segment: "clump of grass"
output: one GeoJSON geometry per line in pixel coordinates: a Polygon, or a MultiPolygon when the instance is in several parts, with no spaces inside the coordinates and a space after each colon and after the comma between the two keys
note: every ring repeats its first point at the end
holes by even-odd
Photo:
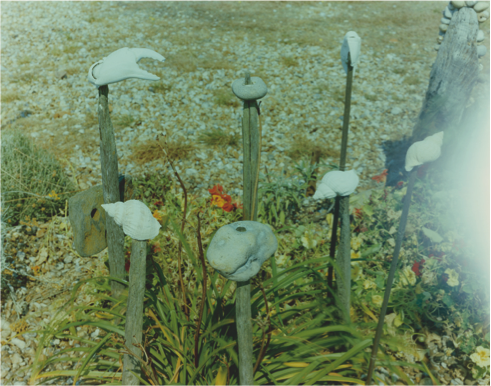
{"type": "MultiPolygon", "coordinates": [[[[165,158],[165,155],[158,143],[154,140],[149,140],[145,142],[133,145],[132,150],[132,154],[129,158],[138,164],[142,165],[152,161],[165,158]]],[[[167,148],[166,146],[167,155],[172,162],[185,158],[196,150],[195,145],[184,143],[180,141],[167,140],[167,148]]]]}
{"type": "Polygon", "coordinates": [[[291,67],[297,67],[298,65],[298,61],[291,57],[283,57],[282,56],[281,61],[284,66],[291,67]]]}
{"type": "Polygon", "coordinates": [[[376,94],[371,94],[365,93],[364,96],[365,99],[369,101],[373,101],[372,102],[377,100],[377,98],[376,94]]]}
{"type": "Polygon", "coordinates": [[[396,68],[392,69],[392,72],[399,75],[405,75],[407,72],[408,71],[404,68],[396,68]]]}
{"type": "Polygon", "coordinates": [[[207,131],[199,135],[198,140],[201,143],[211,146],[223,147],[230,146],[236,147],[239,146],[240,136],[236,133],[229,133],[223,130],[215,128],[207,131]]]}
{"type": "Polygon", "coordinates": [[[421,80],[420,77],[419,77],[415,75],[414,75],[406,77],[403,81],[403,83],[409,85],[416,85],[420,84],[421,80]]]}
{"type": "Polygon", "coordinates": [[[172,90],[173,84],[164,84],[163,82],[159,82],[151,86],[153,87],[154,92],[164,94],[172,90]]]}
{"type": "Polygon", "coordinates": [[[233,93],[230,88],[224,89],[226,88],[221,88],[223,89],[214,90],[213,95],[214,93],[214,100],[217,105],[222,106],[238,106],[238,100],[233,93]]]}
{"type": "Polygon", "coordinates": [[[70,45],[65,47],[64,46],[63,52],[66,54],[72,54],[76,52],[80,49],[80,47],[75,45],[70,45]]]}
{"type": "Polygon", "coordinates": [[[313,153],[315,157],[319,159],[324,159],[329,157],[334,158],[339,158],[340,156],[339,151],[335,150],[325,142],[310,140],[304,137],[300,137],[291,142],[290,147],[286,152],[287,155],[294,160],[297,161],[305,157],[311,157],[313,153]]]}
{"type": "Polygon", "coordinates": [[[21,99],[21,97],[17,91],[7,91],[9,92],[2,93],[1,96],[1,102],[4,103],[8,103],[17,100],[21,99]]]}
{"type": "Polygon", "coordinates": [[[131,127],[136,121],[134,117],[132,115],[128,114],[124,114],[118,117],[114,120],[114,124],[117,126],[126,127],[131,127]]]}
{"type": "Polygon", "coordinates": [[[10,136],[4,136],[2,143],[1,185],[2,189],[2,221],[12,226],[18,225],[21,220],[28,221],[32,219],[43,220],[57,214],[59,210],[65,207],[65,201],[68,197],[68,193],[74,192],[76,188],[72,181],[66,176],[62,167],[54,156],[47,151],[34,145],[29,139],[16,130],[10,136]]]}

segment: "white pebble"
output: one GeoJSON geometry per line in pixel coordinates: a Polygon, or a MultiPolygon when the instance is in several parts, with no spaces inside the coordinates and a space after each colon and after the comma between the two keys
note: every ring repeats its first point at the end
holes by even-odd
{"type": "Polygon", "coordinates": [[[466,6],[466,5],[465,1],[452,1],[450,2],[453,7],[457,9],[459,9],[465,6],[466,6]]]}
{"type": "Polygon", "coordinates": [[[448,19],[451,19],[453,14],[451,10],[447,6],[443,12],[443,16],[448,19]]]}
{"type": "Polygon", "coordinates": [[[489,8],[490,3],[488,2],[490,1],[480,1],[475,5],[473,6],[474,10],[478,13],[483,11],[489,8]]]}
{"type": "Polygon", "coordinates": [[[481,30],[479,30],[477,34],[477,42],[482,42],[484,39],[484,32],[481,30]]]}
{"type": "Polygon", "coordinates": [[[17,338],[13,338],[10,342],[15,345],[22,350],[26,347],[26,342],[23,341],[17,338]]]}
{"type": "Polygon", "coordinates": [[[484,57],[482,56],[486,55],[486,51],[487,52],[486,46],[482,45],[478,45],[480,46],[477,46],[477,53],[478,57],[484,57]]]}

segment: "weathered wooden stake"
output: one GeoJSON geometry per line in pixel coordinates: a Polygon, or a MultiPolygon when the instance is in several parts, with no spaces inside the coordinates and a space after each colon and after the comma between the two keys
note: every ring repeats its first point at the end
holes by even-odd
{"type": "MultiPolygon", "coordinates": [[[[132,250],[130,260],[128,302],[126,315],[125,332],[125,345],[136,357],[141,358],[142,354],[141,346],[142,340],[143,314],[143,304],[145,288],[146,272],[146,240],[142,241],[132,239],[132,250]]],[[[140,385],[139,379],[133,374],[130,371],[140,374],[141,366],[137,358],[129,354],[124,354],[123,365],[123,374],[122,385],[140,385]]]]}
{"type": "MultiPolygon", "coordinates": [[[[337,223],[339,218],[341,218],[340,244],[338,250],[336,261],[340,271],[337,274],[337,293],[346,323],[350,323],[350,297],[351,275],[351,258],[350,235],[349,204],[349,196],[341,197],[337,196],[334,211],[330,250],[330,257],[334,259],[336,247],[337,231],[337,223]]],[[[350,60],[350,56],[348,53],[348,67],[345,97],[345,108],[344,112],[340,162],[339,170],[344,172],[346,164],[346,158],[349,126],[353,68],[350,60]]],[[[333,267],[331,266],[328,272],[328,284],[332,289],[333,273],[333,267]]]]}
{"type": "MultiPolygon", "coordinates": [[[[118,161],[117,152],[112,123],[110,117],[108,105],[108,96],[109,90],[107,85],[103,85],[98,88],[99,92],[98,115],[99,121],[101,166],[104,204],[116,203],[120,198],[118,174],[118,161]]],[[[124,279],[125,275],[124,266],[124,233],[121,227],[116,224],[111,216],[106,216],[106,225],[109,265],[110,275],[117,278],[124,279]]],[[[113,297],[118,298],[124,286],[116,281],[111,281],[111,286],[113,297]]]]}

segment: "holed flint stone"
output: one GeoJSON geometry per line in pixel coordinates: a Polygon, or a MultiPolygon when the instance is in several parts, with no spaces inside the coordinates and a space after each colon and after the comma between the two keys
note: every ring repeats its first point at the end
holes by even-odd
{"type": "Polygon", "coordinates": [[[211,266],[227,279],[235,281],[247,281],[258,273],[263,263],[274,254],[278,246],[277,240],[273,232],[269,226],[255,221],[240,221],[223,226],[218,230],[210,243],[207,252],[207,259],[211,266]]]}
{"type": "MultiPolygon", "coordinates": [[[[101,206],[104,202],[103,197],[103,189],[102,185],[97,185],[75,195],[69,199],[69,218],[73,231],[75,248],[80,256],[87,257],[94,255],[104,250],[107,246],[105,227],[106,217],[106,213],[101,206]]],[[[120,176],[119,183],[121,201],[132,199],[134,195],[130,177],[126,177],[126,182],[124,176],[120,176]]]]}

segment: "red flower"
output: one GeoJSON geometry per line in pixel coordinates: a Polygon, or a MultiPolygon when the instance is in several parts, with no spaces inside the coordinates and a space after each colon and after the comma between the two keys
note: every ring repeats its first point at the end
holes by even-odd
{"type": "Polygon", "coordinates": [[[363,215],[362,210],[361,208],[357,208],[353,209],[355,210],[355,216],[358,218],[362,218],[363,215]]]}
{"type": "Polygon", "coordinates": [[[402,188],[403,184],[403,181],[399,181],[396,185],[396,188],[400,188],[398,189],[402,188]]]}
{"type": "Polygon", "coordinates": [[[156,206],[162,206],[165,204],[161,201],[158,201],[153,204],[156,206]]]}
{"type": "Polygon", "coordinates": [[[221,196],[221,192],[223,191],[223,187],[220,185],[218,184],[213,187],[214,188],[207,190],[211,193],[210,194],[214,195],[221,196]]]}
{"type": "Polygon", "coordinates": [[[230,212],[238,208],[236,203],[232,204],[232,199],[230,195],[222,193],[224,188],[220,185],[215,185],[213,188],[208,190],[213,197],[212,201],[212,205],[216,205],[220,207],[225,211],[230,212]]]}
{"type": "Polygon", "coordinates": [[[421,274],[419,270],[421,268],[422,270],[425,260],[423,259],[419,262],[414,262],[413,267],[412,265],[412,270],[415,274],[416,276],[420,276],[421,274]]]}
{"type": "Polygon", "coordinates": [[[382,173],[379,175],[375,175],[377,176],[372,177],[372,179],[378,182],[385,182],[386,180],[387,173],[387,169],[384,169],[382,173]]]}
{"type": "Polygon", "coordinates": [[[126,272],[130,273],[129,272],[130,266],[130,262],[128,259],[125,263],[125,268],[126,272]]]}

